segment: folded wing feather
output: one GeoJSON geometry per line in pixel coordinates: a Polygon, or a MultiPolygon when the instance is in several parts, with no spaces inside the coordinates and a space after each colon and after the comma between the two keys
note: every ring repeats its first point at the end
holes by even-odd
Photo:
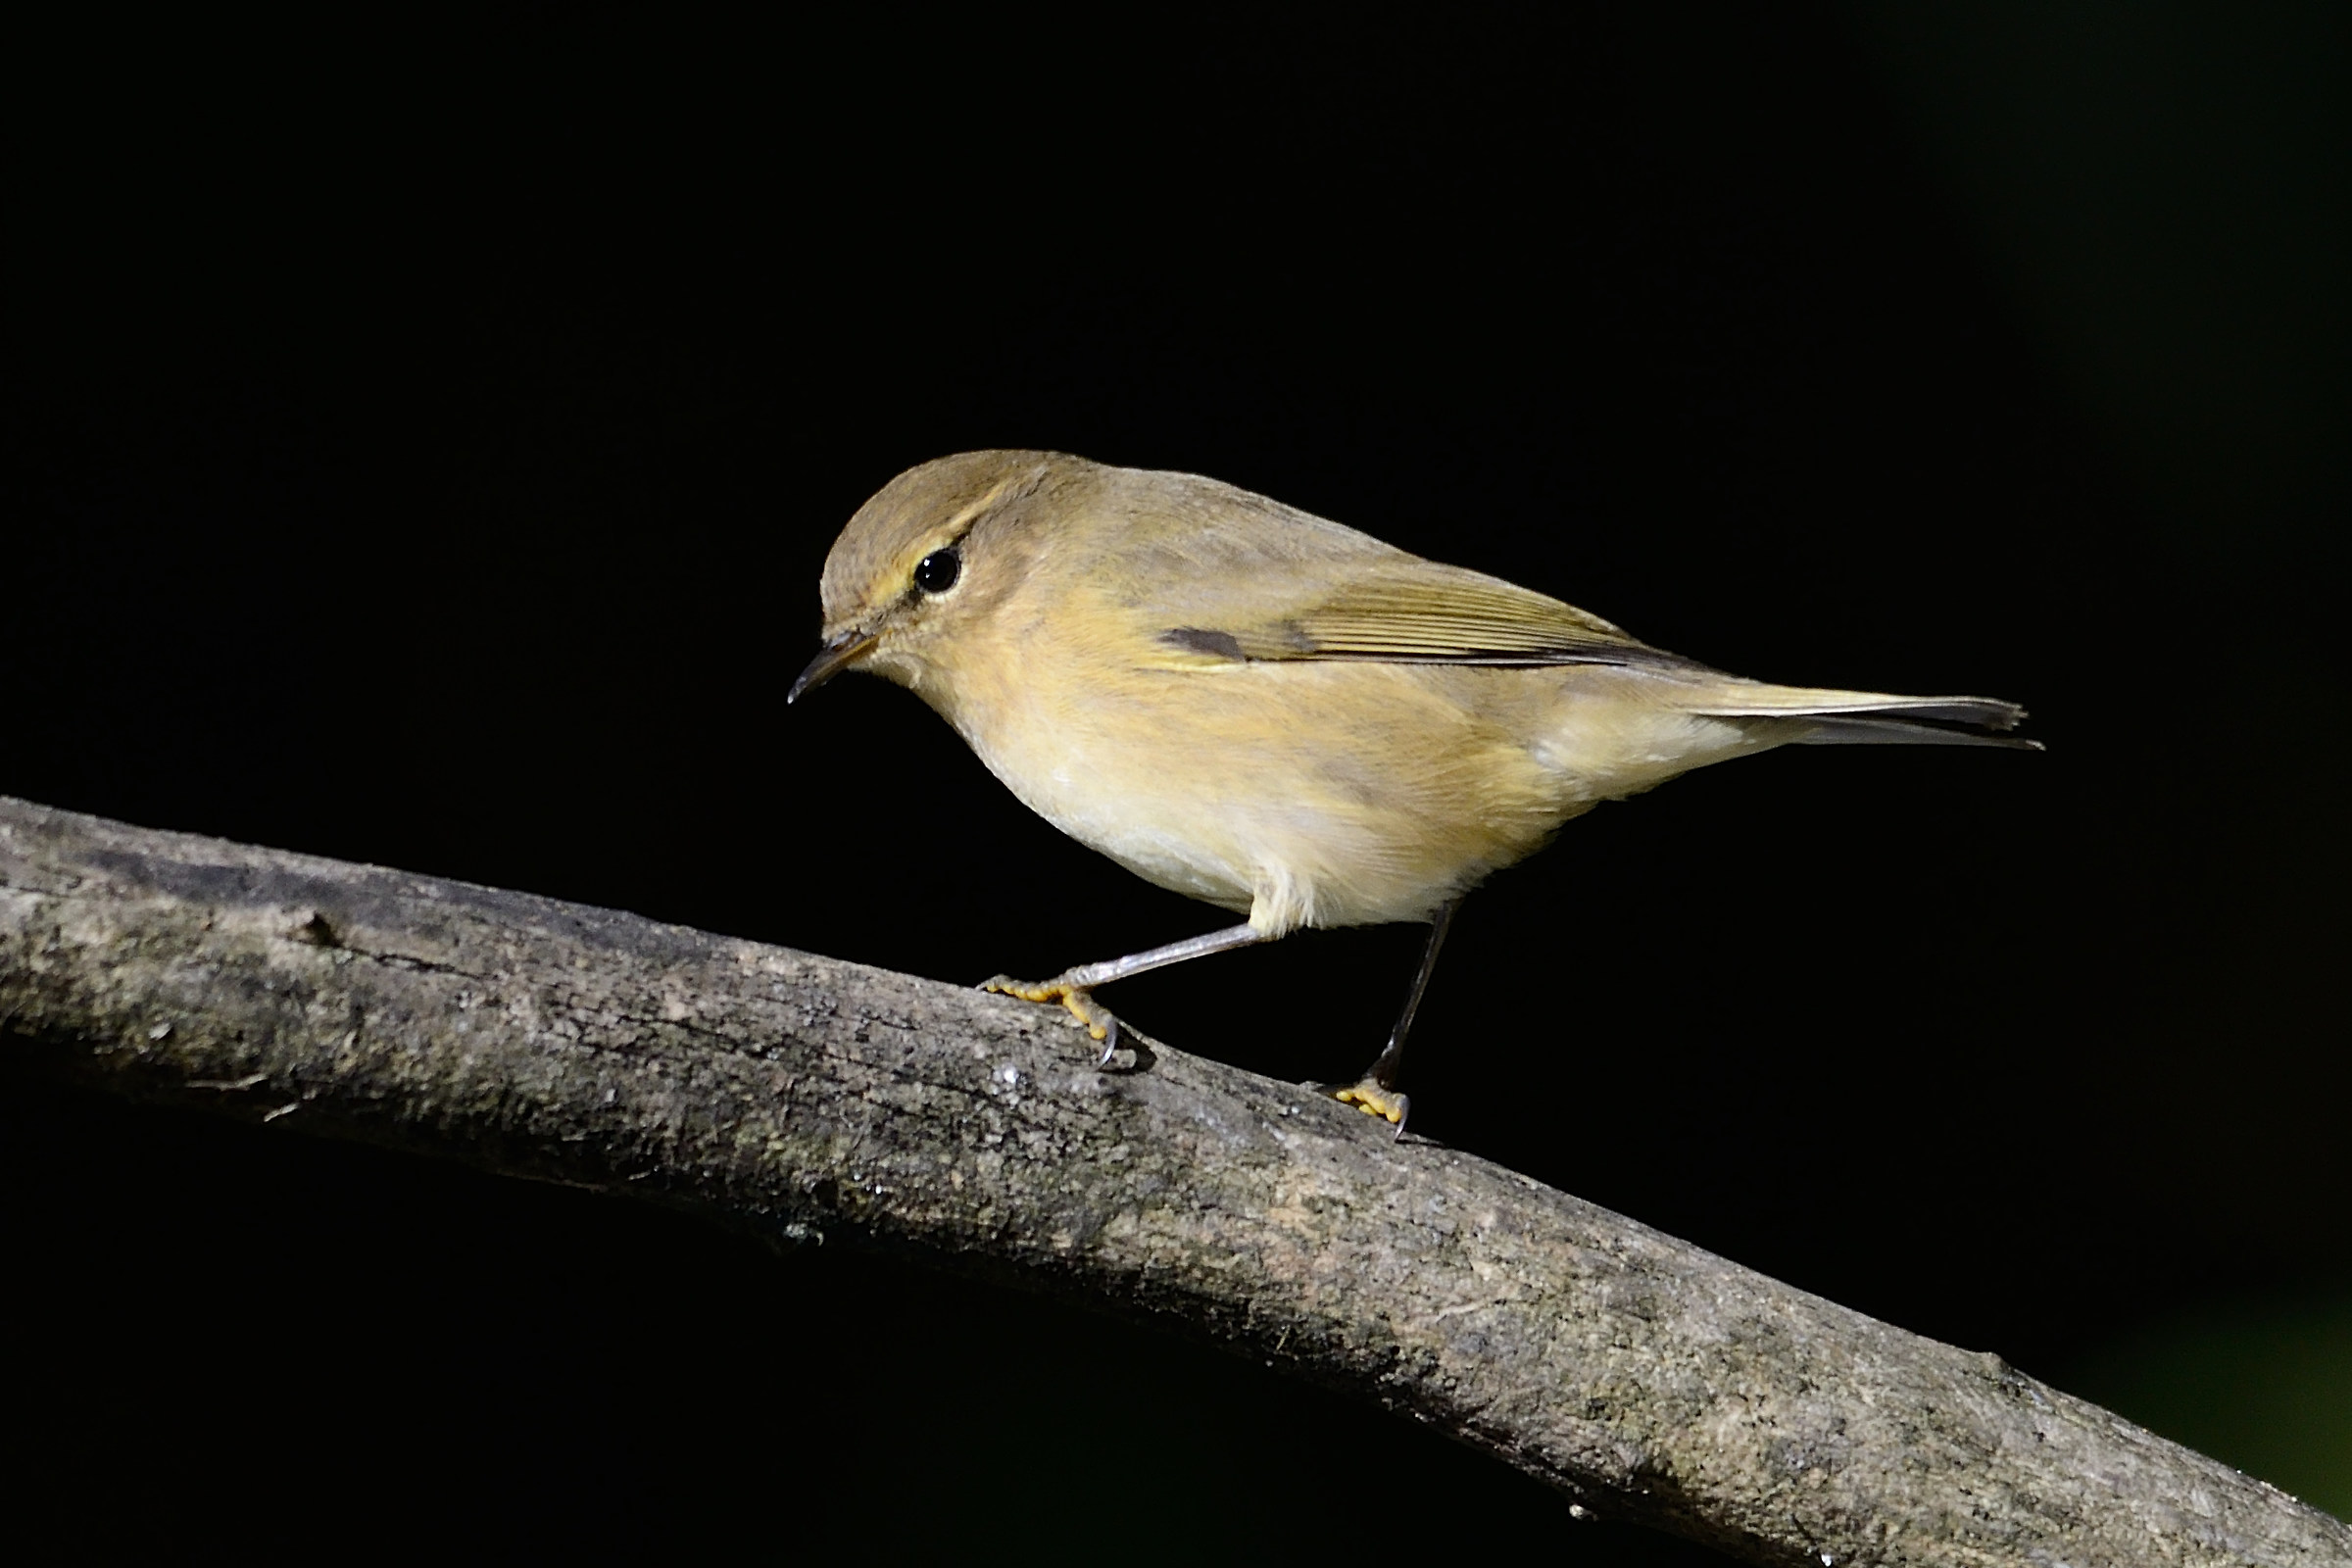
{"type": "Polygon", "coordinates": [[[1614,664],[1704,670],[1695,662],[1644,645],[1611,623],[1557,600],[1483,574],[1405,557],[1397,561],[1356,565],[1342,581],[1291,596],[1289,604],[1250,606],[1243,613],[1217,616],[1217,625],[1171,627],[1162,640],[1196,651],[1225,650],[1232,657],[1260,661],[1341,660],[1503,665],[1614,664]]]}
{"type": "MultiPolygon", "coordinates": [[[[1160,634],[1163,644],[1196,656],[1255,662],[1345,661],[1499,666],[1612,665],[1665,674],[1689,689],[1676,705],[1690,712],[1721,717],[1809,717],[1823,721],[1805,739],[1814,744],[1986,744],[2033,747],[2034,743],[2001,736],[2026,715],[2018,705],[1976,697],[1928,697],[1778,686],[1730,676],[1688,658],[1650,647],[1599,616],[1500,579],[1400,554],[1394,560],[1356,563],[1334,584],[1302,574],[1290,580],[1291,593],[1270,593],[1253,604],[1221,603],[1210,624],[1173,625],[1160,634]]],[[[1277,587],[1261,576],[1260,591],[1277,587]]]]}

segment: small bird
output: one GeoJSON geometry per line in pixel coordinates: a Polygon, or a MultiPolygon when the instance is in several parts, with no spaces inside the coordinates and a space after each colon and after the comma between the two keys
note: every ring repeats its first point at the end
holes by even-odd
{"type": "Polygon", "coordinates": [[[1112,1055],[1119,1026],[1094,990],[1146,971],[1316,927],[1426,921],[1432,929],[1401,1013],[1372,1067],[1336,1097],[1403,1128],[1410,1102],[1397,1086],[1402,1048],[1455,908],[1471,888],[1544,846],[1566,820],[1696,767],[1791,744],[1921,743],[2039,748],[2005,734],[2025,716],[2018,705],[1971,696],[1923,698],[1760,684],[1646,645],[1596,615],[1504,580],[1420,558],[1351,529],[1205,476],[1110,466],[1049,451],[981,451],[947,457],[902,472],[857,512],[833,545],[822,571],[823,647],[788,692],[791,703],[845,669],[864,668],[911,689],[952,724],[995,775],[1046,820],[1151,882],[1247,916],[1234,927],[1028,983],[998,976],[983,988],[1066,1007],[1112,1055]]]}

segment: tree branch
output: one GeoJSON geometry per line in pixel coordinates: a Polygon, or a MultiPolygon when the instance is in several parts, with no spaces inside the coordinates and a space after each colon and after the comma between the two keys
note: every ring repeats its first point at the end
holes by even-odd
{"type": "Polygon", "coordinates": [[[1394,1145],[1358,1114],[1315,1094],[1148,1043],[1109,1069],[1048,1009],[903,975],[556,901],[109,822],[0,798],[0,1023],[12,1044],[118,1089],[466,1161],[494,1171],[655,1199],[795,1241],[847,1231],[1205,1335],[1268,1364],[1380,1400],[1556,1486],[1580,1508],[1673,1529],[1763,1563],[2352,1564],[2352,1527],[2006,1366],[1875,1322],[1472,1156],[1415,1140],[1394,1145]]]}

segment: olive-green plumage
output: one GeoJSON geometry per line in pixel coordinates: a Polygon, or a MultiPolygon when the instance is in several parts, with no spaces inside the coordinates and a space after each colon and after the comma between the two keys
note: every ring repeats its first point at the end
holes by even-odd
{"type": "Polygon", "coordinates": [[[1984,699],[1919,699],[1759,685],[1649,648],[1601,618],[1499,579],[1419,559],[1355,531],[1207,478],[1105,466],[1052,453],[979,452],[940,460],[903,473],[861,509],[835,545],[822,575],[826,637],[873,636],[865,666],[913,689],[946,717],[1015,795],[1057,826],[1155,883],[1250,914],[1268,936],[1298,926],[1416,920],[1540,846],[1568,818],[1703,764],[1803,740],[1975,740],[1920,720],[2013,726],[2022,710],[1984,699]],[[936,596],[913,585],[916,563],[950,547],[961,556],[956,582],[936,596]]]}
{"type": "Polygon", "coordinates": [[[2023,710],[2003,702],[1788,688],[1740,679],[1642,644],[1606,620],[1505,581],[1411,556],[1367,535],[1202,476],[1113,467],[1052,453],[1001,451],[948,457],[903,472],[858,512],[835,543],[821,578],[826,648],[793,694],[855,662],[911,688],[952,723],[1004,784],[1054,824],[1154,883],[1246,914],[1258,940],[1298,928],[1430,919],[1491,873],[1535,852],[1570,817],[1700,765],[1788,744],[1884,741],[2003,745],[2023,710]]]}

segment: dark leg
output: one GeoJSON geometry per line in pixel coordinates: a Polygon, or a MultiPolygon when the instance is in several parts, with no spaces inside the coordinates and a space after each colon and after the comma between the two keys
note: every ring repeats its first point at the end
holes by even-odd
{"type": "Polygon", "coordinates": [[[1395,1122],[1400,1138],[1410,1099],[1396,1090],[1403,1047],[1458,905],[1459,899],[1441,907],[1432,918],[1432,927],[1418,970],[1387,1045],[1356,1086],[1339,1092],[1336,1098],[1395,1122]]]}

